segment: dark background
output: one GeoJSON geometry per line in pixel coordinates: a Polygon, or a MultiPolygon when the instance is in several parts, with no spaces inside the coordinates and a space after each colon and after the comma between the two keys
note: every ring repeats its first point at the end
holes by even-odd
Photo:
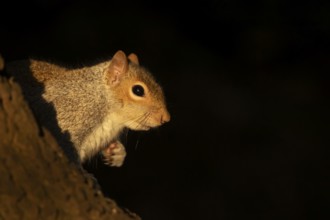
{"type": "Polygon", "coordinates": [[[329,61],[330,19],[330,1],[280,1],[210,0],[189,2],[171,1],[111,1],[63,0],[41,1],[33,0],[24,2],[16,1],[0,4],[0,52],[7,61],[25,58],[30,56],[57,61],[71,66],[85,65],[109,58],[120,48],[127,53],[134,52],[139,56],[141,64],[151,70],[164,88],[172,118],[171,122],[151,132],[129,132],[122,137],[127,147],[128,155],[123,168],[107,168],[99,158],[84,166],[98,178],[105,194],[114,199],[121,205],[140,215],[145,220],[220,219],[328,219],[330,210],[329,151],[326,135],[328,129],[326,104],[329,100],[326,91],[329,61]]]}

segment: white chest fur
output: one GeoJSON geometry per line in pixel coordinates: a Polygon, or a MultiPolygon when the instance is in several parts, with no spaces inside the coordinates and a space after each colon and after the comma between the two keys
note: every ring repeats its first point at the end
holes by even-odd
{"type": "Polygon", "coordinates": [[[103,122],[99,125],[86,137],[81,146],[79,151],[79,155],[82,162],[87,159],[93,156],[98,152],[109,145],[111,141],[112,141],[116,140],[121,131],[123,130],[124,126],[120,121],[121,121],[119,117],[115,114],[113,114],[106,116],[103,122]]]}

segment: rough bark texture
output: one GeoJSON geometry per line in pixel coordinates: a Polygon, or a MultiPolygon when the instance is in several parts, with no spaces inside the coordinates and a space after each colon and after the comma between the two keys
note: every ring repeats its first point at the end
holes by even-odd
{"type": "Polygon", "coordinates": [[[32,114],[21,93],[19,86],[11,80],[8,80],[0,77],[0,219],[10,220],[17,219],[109,219],[117,220],[140,219],[138,216],[127,212],[118,207],[115,202],[105,197],[99,189],[95,186],[94,181],[86,176],[64,156],[56,142],[47,130],[39,128],[32,114]]]}

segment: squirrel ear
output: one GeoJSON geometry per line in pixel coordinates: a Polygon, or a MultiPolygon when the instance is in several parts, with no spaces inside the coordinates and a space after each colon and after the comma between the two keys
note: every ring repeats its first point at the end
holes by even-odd
{"type": "Polygon", "coordinates": [[[133,53],[132,53],[130,54],[129,54],[128,58],[131,62],[136,64],[139,65],[139,61],[137,55],[133,53]]]}
{"type": "Polygon", "coordinates": [[[128,63],[127,58],[124,52],[120,50],[116,52],[111,61],[109,68],[109,76],[110,82],[113,86],[114,85],[119,83],[122,76],[127,72],[128,68],[128,63]]]}

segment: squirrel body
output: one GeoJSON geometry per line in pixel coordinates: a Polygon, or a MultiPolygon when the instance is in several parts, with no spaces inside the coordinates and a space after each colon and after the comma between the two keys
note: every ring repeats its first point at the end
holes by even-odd
{"type": "Polygon", "coordinates": [[[7,69],[22,86],[25,95],[41,124],[53,131],[60,144],[66,147],[71,144],[74,149],[79,161],[83,162],[101,151],[104,152],[105,160],[109,165],[121,166],[126,154],[122,144],[118,140],[121,131],[125,128],[136,130],[146,130],[157,127],[170,120],[170,116],[167,110],[162,89],[148,71],[139,65],[138,59],[135,54],[130,54],[127,58],[124,52],[118,51],[110,61],[106,61],[93,66],[74,69],[69,69],[43,61],[33,60],[14,62],[7,69]],[[29,66],[25,70],[23,66],[29,66]]]}

